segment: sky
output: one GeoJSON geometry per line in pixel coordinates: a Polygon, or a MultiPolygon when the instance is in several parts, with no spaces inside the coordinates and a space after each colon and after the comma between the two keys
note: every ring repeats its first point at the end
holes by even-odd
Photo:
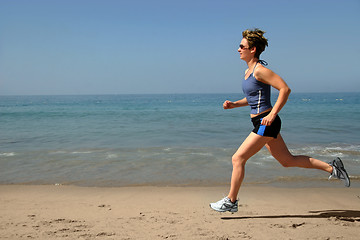
{"type": "Polygon", "coordinates": [[[360,0],[304,0],[300,1],[280,0],[260,0],[254,1],[228,0],[59,0],[0,0],[0,95],[63,95],[86,94],[164,94],[185,93],[242,93],[241,83],[247,64],[240,59],[237,49],[242,38],[242,31],[249,28],[259,28],[266,31],[265,37],[269,39],[269,46],[260,57],[269,63],[268,67],[281,76],[294,92],[360,92],[359,54],[360,50],[360,0]]]}

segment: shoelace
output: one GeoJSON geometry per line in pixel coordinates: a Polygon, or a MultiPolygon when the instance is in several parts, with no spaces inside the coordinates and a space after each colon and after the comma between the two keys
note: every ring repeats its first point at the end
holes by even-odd
{"type": "Polygon", "coordinates": [[[332,177],[335,177],[339,179],[345,179],[345,177],[343,176],[341,171],[339,171],[338,167],[337,167],[332,164],[333,170],[332,174],[330,175],[328,179],[330,180],[332,177]]]}
{"type": "Polygon", "coordinates": [[[333,171],[329,177],[328,176],[328,180],[332,179],[335,175],[336,177],[336,173],[335,172],[337,171],[336,167],[332,165],[333,169],[333,171]]]}

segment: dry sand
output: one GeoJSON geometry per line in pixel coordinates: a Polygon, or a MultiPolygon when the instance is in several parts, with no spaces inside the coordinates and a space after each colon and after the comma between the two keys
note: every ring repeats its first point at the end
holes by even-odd
{"type": "Polygon", "coordinates": [[[238,213],[217,213],[209,208],[209,203],[218,200],[227,193],[228,187],[147,187],[97,188],[66,186],[37,186],[1,185],[0,190],[0,239],[153,239],[298,239],[360,239],[360,188],[305,188],[242,187],[240,194],[240,205],[238,213]]]}

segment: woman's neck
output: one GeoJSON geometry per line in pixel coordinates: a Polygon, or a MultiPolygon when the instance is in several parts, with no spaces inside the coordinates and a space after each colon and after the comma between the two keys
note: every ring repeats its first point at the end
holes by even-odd
{"type": "Polygon", "coordinates": [[[257,58],[253,58],[247,62],[248,67],[249,71],[250,69],[252,73],[254,69],[254,68],[256,65],[256,63],[260,60],[257,58]]]}

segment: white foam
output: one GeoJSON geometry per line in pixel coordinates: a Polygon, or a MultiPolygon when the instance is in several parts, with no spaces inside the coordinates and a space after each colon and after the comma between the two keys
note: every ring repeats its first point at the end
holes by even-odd
{"type": "Polygon", "coordinates": [[[0,156],[7,157],[11,157],[17,155],[13,152],[8,152],[10,153],[0,153],[0,156]]]}
{"type": "Polygon", "coordinates": [[[118,157],[118,155],[116,154],[107,154],[106,158],[109,159],[113,159],[118,157]]]}
{"type": "Polygon", "coordinates": [[[72,152],[72,154],[89,154],[94,152],[91,151],[74,151],[76,152],[72,152]]]}
{"type": "Polygon", "coordinates": [[[68,152],[64,151],[58,150],[60,151],[50,151],[50,154],[64,154],[68,152]]]}

